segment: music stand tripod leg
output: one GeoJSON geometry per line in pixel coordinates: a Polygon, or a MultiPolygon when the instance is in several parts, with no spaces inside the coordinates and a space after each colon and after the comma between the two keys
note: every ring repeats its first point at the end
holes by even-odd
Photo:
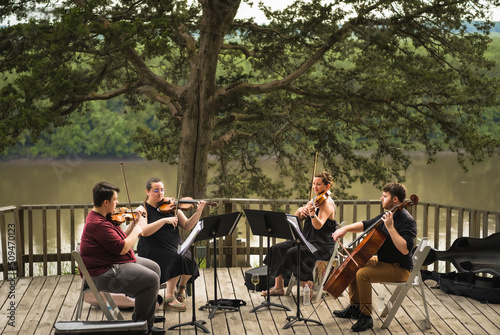
{"type": "MultiPolygon", "coordinates": [[[[271,277],[271,271],[267,265],[267,281],[266,285],[267,289],[267,295],[266,300],[263,301],[260,305],[255,307],[250,310],[250,313],[255,313],[259,308],[266,307],[273,307],[271,306],[282,308],[286,311],[291,311],[291,309],[283,305],[278,304],[274,303],[271,302],[271,298],[269,294],[269,280],[271,277]]],[[[271,237],[268,232],[267,237],[267,253],[269,256],[269,246],[271,243],[271,237]]],[[[268,264],[272,264],[271,259],[270,259],[268,264]]]]}
{"type": "Polygon", "coordinates": [[[227,306],[224,306],[221,308],[219,301],[217,298],[217,268],[216,251],[217,253],[216,246],[216,237],[213,238],[213,242],[214,248],[213,246],[214,260],[214,298],[213,305],[208,303],[204,306],[200,306],[199,310],[203,310],[208,309],[210,310],[208,318],[211,319],[214,317],[215,313],[218,309],[225,310],[235,311],[239,311],[239,308],[227,306]]]}
{"type": "MultiPolygon", "coordinates": [[[[263,300],[265,301],[261,303],[261,305],[254,307],[250,312],[250,313],[254,313],[255,312],[259,309],[263,307],[273,307],[271,306],[282,308],[287,311],[291,311],[291,309],[286,306],[279,304],[270,302],[270,296],[269,294],[270,290],[269,286],[270,272],[270,268],[271,267],[267,266],[267,281],[266,285],[268,294],[267,295],[266,300],[263,300]]],[[[270,245],[270,236],[271,235],[267,234],[267,255],[270,255],[269,251],[270,245]]],[[[270,258],[269,264],[273,264],[272,263],[270,258]]]]}
{"type": "Polygon", "coordinates": [[[179,327],[186,326],[193,326],[198,327],[204,331],[204,332],[208,334],[211,332],[203,325],[207,322],[203,320],[196,320],[196,316],[195,295],[195,280],[194,275],[196,271],[196,265],[195,265],[197,261],[194,252],[194,247],[195,246],[191,245],[192,261],[192,271],[193,275],[192,286],[192,321],[183,323],[176,325],[172,326],[167,330],[172,330],[179,327]]]}
{"type": "Polygon", "coordinates": [[[301,267],[300,259],[301,261],[300,252],[301,254],[300,246],[300,242],[297,242],[297,297],[296,303],[297,307],[297,311],[296,316],[291,316],[287,317],[288,322],[287,322],[283,328],[283,329],[287,329],[291,327],[294,323],[300,321],[304,321],[305,323],[310,322],[312,322],[322,326],[323,324],[319,321],[301,317],[300,314],[300,287],[301,283],[300,278],[300,265],[301,267]]]}

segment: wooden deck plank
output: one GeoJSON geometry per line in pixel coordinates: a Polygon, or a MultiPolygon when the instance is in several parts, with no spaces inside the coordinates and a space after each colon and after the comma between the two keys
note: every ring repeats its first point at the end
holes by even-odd
{"type": "MultiPolygon", "coordinates": [[[[200,275],[195,282],[196,286],[195,305],[196,309],[196,319],[206,321],[206,326],[212,334],[235,334],[239,335],[280,334],[352,334],[351,327],[355,321],[332,317],[333,310],[344,308],[348,303],[348,297],[346,293],[336,299],[327,296],[322,299],[321,303],[308,306],[301,305],[302,317],[322,321],[323,326],[298,321],[288,330],[281,329],[287,323],[286,316],[296,316],[295,288],[291,296],[271,297],[271,301],[291,307],[292,311],[286,312],[279,308],[261,308],[255,313],[250,313],[251,309],[264,301],[259,292],[255,293],[244,285],[244,273],[249,268],[218,268],[217,289],[218,298],[241,299],[247,302],[247,306],[241,307],[240,311],[230,312],[218,311],[212,320],[208,320],[208,310],[199,312],[198,308],[214,297],[214,269],[200,269],[200,275]]],[[[383,320],[377,310],[374,314],[374,328],[364,333],[369,334],[496,334],[500,332],[500,304],[483,303],[466,297],[450,295],[438,289],[430,288],[426,286],[425,290],[431,319],[432,329],[426,329],[422,298],[419,290],[411,289],[388,329],[380,329],[383,320]]],[[[19,278],[16,282],[15,289],[17,307],[15,313],[15,327],[6,325],[9,301],[6,296],[10,290],[8,281],[0,281],[0,334],[54,334],[53,325],[58,321],[68,321],[74,318],[81,281],[80,276],[66,276],[34,277],[19,278]]],[[[192,296],[185,300],[189,310],[183,313],[164,311],[161,306],[156,315],[165,315],[167,321],[159,326],[169,327],[192,319],[192,296]]],[[[103,313],[98,308],[85,304],[83,319],[90,320],[104,320],[103,313]]],[[[169,334],[189,335],[203,332],[193,326],[185,326],[166,332],[169,334]]],[[[386,301],[394,286],[375,284],[373,288],[374,300],[378,294],[386,294],[386,301]]],[[[131,319],[132,311],[122,311],[126,319],[131,319]]]]}
{"type": "MultiPolygon", "coordinates": [[[[211,323],[212,330],[211,331],[221,335],[229,335],[229,331],[228,327],[226,323],[225,312],[216,311],[211,321],[209,318],[208,319],[210,310],[206,309],[200,312],[204,319],[211,323]]],[[[213,268],[204,270],[205,276],[205,291],[207,296],[207,300],[213,300],[215,296],[215,284],[217,283],[217,298],[221,298],[221,293],[220,284],[219,286],[215,277],[215,272],[213,268]]],[[[219,271],[219,269],[216,270],[219,271]]]]}
{"type": "MultiPolygon", "coordinates": [[[[282,308],[271,306],[259,307],[254,313],[249,313],[250,317],[252,316],[256,319],[262,334],[289,334],[294,332],[291,330],[284,330],[281,328],[285,325],[287,315],[282,308]],[[275,317],[279,320],[284,320],[284,322],[277,323],[275,317]]],[[[248,301],[249,311],[258,306],[262,306],[263,302],[267,301],[265,297],[262,296],[260,291],[255,292],[252,290],[248,290],[248,301]]],[[[270,297],[270,303],[282,303],[275,297],[270,297]]],[[[251,268],[243,268],[241,280],[244,282],[244,272],[251,268]]]]}
{"type": "Polygon", "coordinates": [[[498,316],[494,322],[490,321],[483,313],[482,308],[478,309],[479,305],[472,303],[472,299],[461,296],[449,295],[450,298],[453,299],[476,324],[474,326],[474,334],[491,334],[500,333],[500,330],[498,326],[498,322],[500,319],[498,316]],[[478,327],[483,331],[477,331],[478,327]]]}
{"type": "MultiPolygon", "coordinates": [[[[38,295],[42,290],[43,285],[48,277],[29,277],[27,278],[21,278],[19,282],[20,282],[24,279],[29,280],[29,284],[25,292],[20,291],[21,294],[19,303],[16,310],[15,321],[15,327],[6,327],[2,334],[25,334],[20,331],[23,326],[25,321],[27,320],[27,316],[31,309],[38,295]]],[[[18,291],[18,287],[16,287],[16,292],[18,291]]]]}
{"type": "MultiPolygon", "coordinates": [[[[232,284],[238,285],[237,282],[242,280],[241,274],[238,279],[235,278],[233,282],[228,267],[218,268],[218,281],[221,289],[220,292],[220,297],[224,299],[243,299],[241,287],[237,292],[232,284]]],[[[226,312],[226,319],[227,325],[231,333],[241,334],[245,334],[245,329],[243,323],[242,313],[248,314],[249,308],[245,306],[238,311],[230,311],[226,312]]]]}
{"type": "Polygon", "coordinates": [[[14,288],[11,287],[11,283],[7,281],[3,282],[1,291],[2,295],[5,299],[3,304],[0,310],[1,314],[0,323],[0,334],[2,334],[9,329],[14,327],[19,322],[18,317],[18,312],[19,304],[32,279],[31,276],[27,278],[17,278],[15,281],[14,288]],[[14,304],[16,310],[13,310],[12,303],[14,304]],[[12,316],[12,319],[9,318],[12,316]]]}
{"type": "MultiPolygon", "coordinates": [[[[43,314],[44,314],[55,291],[58,286],[59,281],[61,276],[51,276],[45,277],[46,279],[43,285],[43,289],[37,294],[34,302],[23,325],[20,330],[20,333],[27,335],[34,334],[42,319],[43,314]]],[[[47,332],[50,333],[50,330],[47,332]]]]}
{"type": "MultiPolygon", "coordinates": [[[[4,306],[4,304],[11,298],[9,297],[10,293],[11,285],[12,285],[10,281],[2,281],[0,285],[0,311],[4,306]]],[[[14,284],[14,288],[15,287],[15,283],[17,280],[16,278],[12,283],[14,284]]]]}
{"type": "MultiPolygon", "coordinates": [[[[76,312],[76,304],[79,297],[80,290],[81,288],[81,284],[82,280],[79,275],[68,276],[69,275],[64,277],[71,278],[71,282],[67,292],[64,293],[64,300],[61,307],[54,324],[60,321],[65,321],[74,320],[76,312]]],[[[52,335],[56,332],[53,328],[50,333],[52,335]]]]}
{"type": "Polygon", "coordinates": [[[67,293],[72,283],[72,276],[58,276],[55,289],[49,299],[48,303],[34,332],[34,334],[39,335],[43,335],[50,334],[57,319],[62,307],[67,293]]]}
{"type": "Polygon", "coordinates": [[[239,312],[243,329],[243,334],[252,335],[262,334],[262,332],[258,322],[258,319],[255,313],[249,313],[253,306],[250,301],[250,293],[245,285],[244,276],[244,270],[241,268],[227,268],[231,281],[234,291],[234,299],[240,299],[246,302],[247,305],[240,308],[240,312],[239,312]]]}

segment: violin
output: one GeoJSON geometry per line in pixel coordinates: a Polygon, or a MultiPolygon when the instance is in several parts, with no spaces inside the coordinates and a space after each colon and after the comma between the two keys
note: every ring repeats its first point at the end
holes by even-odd
{"type": "MultiPolygon", "coordinates": [[[[173,198],[165,198],[161,200],[161,201],[157,203],[157,210],[162,213],[169,213],[174,211],[178,209],[185,211],[189,210],[193,208],[194,204],[198,204],[199,200],[195,200],[190,197],[186,197],[182,198],[177,201],[173,198]]],[[[212,201],[206,201],[206,205],[212,207],[217,206],[217,203],[212,201]]]]}
{"type": "MultiPolygon", "coordinates": [[[[130,209],[125,207],[121,207],[117,212],[113,213],[109,213],[107,216],[108,221],[110,221],[116,225],[120,225],[121,224],[135,219],[139,214],[139,212],[135,211],[131,211],[130,209]]],[[[144,212],[143,215],[144,217],[144,212]]]]}
{"type": "Polygon", "coordinates": [[[326,190],[326,191],[316,196],[313,200],[314,206],[317,207],[323,203],[329,197],[331,193],[329,190],[326,190]]]}
{"type": "Polygon", "coordinates": [[[306,208],[310,210],[313,209],[317,208],[330,196],[331,192],[328,190],[318,195],[310,201],[314,204],[312,206],[310,202],[306,205],[306,208]]]}

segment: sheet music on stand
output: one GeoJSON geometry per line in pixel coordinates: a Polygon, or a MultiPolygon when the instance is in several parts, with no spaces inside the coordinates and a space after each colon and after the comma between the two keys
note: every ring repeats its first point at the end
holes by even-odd
{"type": "Polygon", "coordinates": [[[287,220],[291,225],[292,228],[293,226],[293,230],[292,232],[295,236],[298,235],[300,241],[304,243],[309,250],[313,254],[317,252],[317,248],[316,248],[310,243],[307,240],[302,233],[299,225],[298,218],[295,216],[290,214],[286,214],[287,220]]]}
{"type": "Polygon", "coordinates": [[[181,255],[185,255],[185,254],[190,247],[194,241],[197,235],[203,228],[203,220],[199,220],[201,221],[198,221],[194,228],[192,230],[190,234],[187,238],[182,244],[178,246],[178,254],[181,255]]]}

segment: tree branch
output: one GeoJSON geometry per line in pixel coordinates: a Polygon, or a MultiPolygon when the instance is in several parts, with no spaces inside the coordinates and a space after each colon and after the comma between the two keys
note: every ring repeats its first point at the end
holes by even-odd
{"type": "Polygon", "coordinates": [[[211,145],[211,149],[209,150],[214,150],[221,149],[229,143],[237,138],[250,137],[254,136],[255,132],[250,133],[246,133],[238,130],[236,129],[232,129],[223,135],[218,139],[213,141],[211,145]]]}

